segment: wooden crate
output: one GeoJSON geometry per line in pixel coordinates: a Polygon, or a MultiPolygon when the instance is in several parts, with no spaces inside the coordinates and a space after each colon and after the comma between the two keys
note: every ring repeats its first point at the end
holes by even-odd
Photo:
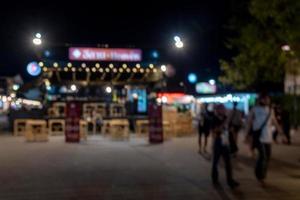
{"type": "Polygon", "coordinates": [[[149,120],[143,119],[144,120],[139,119],[141,120],[136,120],[135,125],[135,129],[137,136],[148,136],[149,130],[149,120]]]}
{"type": "Polygon", "coordinates": [[[14,122],[14,136],[25,136],[26,128],[26,124],[27,120],[25,119],[15,119],[14,122]]]}
{"type": "Polygon", "coordinates": [[[64,135],[65,133],[65,120],[63,119],[49,119],[48,121],[48,125],[49,135],[64,135]]]}
{"type": "Polygon", "coordinates": [[[47,124],[45,120],[36,120],[30,119],[26,121],[26,128],[25,137],[27,141],[35,141],[39,142],[44,141],[48,141],[47,124]]]}

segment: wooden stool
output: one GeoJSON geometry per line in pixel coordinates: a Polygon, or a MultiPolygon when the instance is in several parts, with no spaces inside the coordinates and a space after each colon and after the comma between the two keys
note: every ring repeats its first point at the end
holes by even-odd
{"type": "Polygon", "coordinates": [[[39,141],[37,142],[44,141],[48,141],[48,137],[47,130],[46,126],[47,124],[45,120],[27,120],[26,125],[26,129],[25,136],[27,141],[39,141]]]}
{"type": "Polygon", "coordinates": [[[28,120],[24,119],[15,119],[14,122],[14,136],[25,136],[26,128],[26,121],[28,120]]]}
{"type": "Polygon", "coordinates": [[[136,125],[135,127],[136,133],[138,136],[147,135],[149,132],[149,120],[136,120],[136,125]]]}
{"type": "Polygon", "coordinates": [[[88,132],[87,127],[87,122],[84,120],[80,120],[80,138],[85,139],[83,140],[87,140],[87,136],[88,132]]]}
{"type": "Polygon", "coordinates": [[[49,135],[64,135],[65,133],[65,120],[61,119],[49,119],[48,122],[49,129],[48,129],[49,131],[49,135]]]}
{"type": "Polygon", "coordinates": [[[110,121],[110,133],[112,138],[115,139],[129,139],[129,125],[128,120],[124,119],[114,119],[110,121]]]}

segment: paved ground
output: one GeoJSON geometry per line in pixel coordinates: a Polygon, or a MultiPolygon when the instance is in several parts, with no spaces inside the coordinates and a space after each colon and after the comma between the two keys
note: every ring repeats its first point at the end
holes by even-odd
{"type": "Polygon", "coordinates": [[[184,138],[178,138],[167,141],[160,145],[149,145],[145,139],[134,138],[129,141],[112,141],[108,138],[97,136],[90,137],[87,142],[83,142],[79,144],[66,144],[61,136],[51,137],[49,142],[43,143],[26,143],[22,137],[0,136],[0,200],[68,200],[137,199],[151,199],[155,200],[180,199],[287,199],[300,199],[300,142],[292,146],[274,145],[274,154],[266,187],[261,187],[255,180],[252,169],[254,161],[248,157],[245,148],[241,149],[241,154],[234,162],[234,170],[236,179],[241,183],[241,187],[233,191],[228,188],[224,181],[224,175],[220,174],[223,188],[216,189],[211,185],[210,176],[210,163],[209,154],[202,156],[197,153],[197,141],[196,136],[184,138]]]}

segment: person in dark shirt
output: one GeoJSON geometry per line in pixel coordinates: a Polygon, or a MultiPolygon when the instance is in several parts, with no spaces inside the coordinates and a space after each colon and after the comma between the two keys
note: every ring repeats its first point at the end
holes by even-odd
{"type": "Polygon", "coordinates": [[[212,124],[213,142],[213,153],[212,174],[212,180],[214,185],[219,185],[218,174],[218,168],[220,157],[223,157],[225,165],[225,169],[227,178],[227,182],[228,184],[232,189],[238,186],[240,184],[233,179],[231,162],[230,157],[229,143],[228,132],[228,120],[226,114],[226,110],[223,104],[218,104],[220,105],[216,105],[212,124]]]}

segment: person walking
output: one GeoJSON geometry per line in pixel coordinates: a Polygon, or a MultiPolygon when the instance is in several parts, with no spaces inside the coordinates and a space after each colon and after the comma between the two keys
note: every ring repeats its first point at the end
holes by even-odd
{"type": "Polygon", "coordinates": [[[212,127],[213,139],[213,153],[212,174],[212,180],[214,185],[219,185],[219,181],[218,179],[219,177],[218,168],[220,157],[223,157],[224,162],[225,166],[225,170],[227,179],[227,184],[233,189],[239,185],[240,184],[233,179],[231,160],[230,157],[228,133],[228,120],[226,114],[226,110],[223,104],[218,104],[215,109],[212,127]]]}
{"type": "Polygon", "coordinates": [[[207,144],[210,131],[212,114],[208,109],[208,104],[203,104],[200,113],[198,127],[198,135],[199,153],[203,153],[202,152],[206,153],[207,151],[207,144]],[[204,145],[202,149],[202,138],[204,135],[204,145]]]}
{"type": "Polygon", "coordinates": [[[260,181],[263,185],[265,179],[267,175],[268,165],[270,158],[271,154],[272,134],[272,125],[274,125],[280,134],[282,134],[282,130],[277,121],[275,115],[274,111],[271,106],[270,98],[267,94],[263,93],[258,96],[258,104],[253,107],[249,115],[248,122],[248,133],[247,138],[252,138],[247,141],[252,141],[251,145],[253,149],[257,149],[258,153],[255,169],[255,175],[258,181],[260,181]]]}
{"type": "Polygon", "coordinates": [[[240,130],[242,127],[243,122],[242,119],[242,112],[237,109],[238,102],[233,102],[233,108],[229,115],[229,122],[228,120],[229,128],[229,139],[230,149],[230,153],[234,155],[237,153],[238,149],[237,143],[238,141],[238,134],[240,130]]]}

